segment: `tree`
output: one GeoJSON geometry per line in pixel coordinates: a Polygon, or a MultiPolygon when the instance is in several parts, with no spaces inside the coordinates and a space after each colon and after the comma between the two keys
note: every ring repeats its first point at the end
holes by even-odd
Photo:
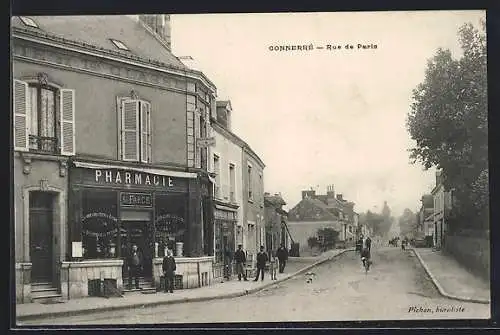
{"type": "Polygon", "coordinates": [[[418,229],[417,224],[418,224],[417,217],[410,209],[406,208],[403,212],[403,214],[399,217],[398,222],[401,230],[401,234],[404,236],[408,236],[409,235],[413,237],[417,232],[418,229]]]}
{"type": "Polygon", "coordinates": [[[319,244],[319,245],[323,251],[329,250],[334,248],[337,241],[338,240],[339,232],[335,230],[332,228],[321,228],[323,229],[318,229],[317,233],[319,244]]]}
{"type": "Polygon", "coordinates": [[[315,247],[319,245],[319,242],[317,236],[312,236],[310,237],[309,237],[307,241],[308,245],[311,250],[315,247]]]}
{"type": "Polygon", "coordinates": [[[459,31],[459,39],[463,55],[458,59],[454,59],[450,51],[439,49],[436,54],[428,63],[424,80],[413,92],[413,100],[407,121],[407,127],[412,139],[416,141],[416,147],[410,149],[410,157],[414,163],[421,162],[426,170],[433,166],[443,171],[443,180],[446,190],[453,190],[455,202],[454,217],[462,224],[472,223],[477,229],[487,223],[488,201],[488,150],[487,93],[486,41],[485,24],[483,21],[480,31],[469,24],[463,25],[459,31]]]}

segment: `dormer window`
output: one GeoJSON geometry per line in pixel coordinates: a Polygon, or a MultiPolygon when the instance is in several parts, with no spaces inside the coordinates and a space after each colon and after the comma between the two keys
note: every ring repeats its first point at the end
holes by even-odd
{"type": "Polygon", "coordinates": [[[36,22],[32,19],[28,17],[23,16],[19,16],[20,20],[27,26],[35,28],[39,28],[36,22]]]}
{"type": "Polygon", "coordinates": [[[122,42],[118,40],[114,39],[111,39],[111,41],[117,48],[121,50],[130,51],[128,47],[122,42]]]}

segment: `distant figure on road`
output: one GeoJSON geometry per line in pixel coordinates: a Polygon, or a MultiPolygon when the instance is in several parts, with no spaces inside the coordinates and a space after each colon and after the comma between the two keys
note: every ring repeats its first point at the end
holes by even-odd
{"type": "Polygon", "coordinates": [[[362,247],[361,258],[364,267],[366,261],[368,261],[370,265],[371,263],[371,240],[369,236],[367,236],[363,241],[362,247]]]}
{"type": "Polygon", "coordinates": [[[286,261],[288,260],[288,250],[283,246],[285,245],[281,244],[276,253],[279,263],[279,273],[283,273],[286,265],[286,261]]]}
{"type": "Polygon", "coordinates": [[[244,269],[246,262],[246,257],[245,253],[242,249],[242,245],[240,244],[239,243],[237,251],[235,252],[234,257],[236,264],[236,270],[238,277],[238,279],[240,282],[243,275],[244,281],[248,280],[244,269]]]}
{"type": "Polygon", "coordinates": [[[266,264],[268,261],[268,257],[266,253],[264,251],[264,246],[260,246],[260,251],[257,255],[257,271],[256,278],[253,280],[258,282],[259,274],[261,274],[261,279],[263,282],[264,278],[264,273],[266,264]]]}
{"type": "Polygon", "coordinates": [[[361,255],[363,240],[363,235],[360,235],[359,239],[356,242],[356,252],[360,253],[361,255]]]}
{"type": "Polygon", "coordinates": [[[139,275],[141,271],[143,264],[142,254],[138,250],[137,245],[134,244],[127,258],[128,274],[128,287],[132,289],[132,278],[135,282],[135,288],[139,290],[139,275]]]}
{"type": "Polygon", "coordinates": [[[176,267],[176,263],[171,250],[167,250],[167,254],[163,259],[162,269],[164,275],[165,293],[169,291],[171,293],[173,293],[174,285],[174,280],[176,267]]]}

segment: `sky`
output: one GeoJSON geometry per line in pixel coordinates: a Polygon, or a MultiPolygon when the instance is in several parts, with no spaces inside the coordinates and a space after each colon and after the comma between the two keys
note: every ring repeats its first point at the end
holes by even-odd
{"type": "Polygon", "coordinates": [[[412,91],[423,80],[427,62],[439,48],[450,49],[455,56],[461,56],[456,32],[463,23],[470,22],[478,26],[479,20],[485,16],[484,11],[421,11],[417,12],[298,13],[250,14],[195,14],[171,16],[173,53],[178,57],[190,56],[194,59],[185,64],[201,71],[217,86],[218,100],[230,100],[233,108],[232,131],[246,141],[265,163],[264,177],[265,191],[273,194],[279,192],[287,203],[286,210],[294,207],[301,199],[301,191],[313,188],[319,194],[325,194],[327,185],[334,185],[335,191],[354,204],[358,213],[370,210],[380,211],[385,200],[396,217],[406,208],[419,210],[421,196],[431,191],[435,180],[433,168],[425,172],[421,164],[411,165],[407,149],[415,146],[404,125],[410,108],[412,91]],[[325,49],[280,51],[270,50],[270,46],[311,45],[325,49]],[[376,49],[358,49],[358,44],[377,45],[376,49]],[[341,49],[327,51],[327,45],[341,45],[341,49]],[[346,44],[352,44],[354,49],[345,49],[346,44]]]}

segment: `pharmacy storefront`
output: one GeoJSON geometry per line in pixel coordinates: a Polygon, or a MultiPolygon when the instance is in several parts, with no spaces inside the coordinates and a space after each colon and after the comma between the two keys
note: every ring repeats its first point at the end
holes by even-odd
{"type": "Polygon", "coordinates": [[[122,290],[127,280],[128,274],[126,260],[133,245],[137,246],[143,257],[143,266],[141,278],[154,286],[160,282],[161,259],[169,248],[180,262],[202,262],[204,257],[188,258],[191,253],[190,248],[198,244],[192,238],[199,235],[188,233],[195,228],[191,222],[200,221],[190,217],[198,211],[192,209],[192,193],[198,190],[196,173],[108,165],[83,162],[75,162],[70,170],[69,219],[70,257],[71,261],[64,262],[62,272],[68,275],[62,282],[62,294],[66,288],[68,297],[88,296],[88,280],[98,277],[114,281],[117,289],[122,290]]]}

